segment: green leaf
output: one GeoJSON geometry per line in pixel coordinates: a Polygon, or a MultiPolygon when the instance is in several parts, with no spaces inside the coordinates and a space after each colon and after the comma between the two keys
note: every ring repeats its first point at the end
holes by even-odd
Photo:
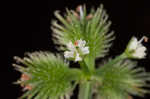
{"type": "MultiPolygon", "coordinates": [[[[147,81],[150,81],[150,73],[145,72],[143,68],[139,67],[137,67],[135,62],[127,60],[123,60],[123,59],[118,62],[114,64],[106,65],[102,66],[98,69],[97,70],[96,74],[99,79],[100,77],[101,81],[99,87],[97,88],[99,93],[100,97],[104,97],[101,99],[126,99],[125,97],[129,96],[128,95],[128,94],[140,96],[144,96],[144,94],[149,93],[149,91],[143,88],[148,87],[147,81]]],[[[113,62],[113,60],[110,60],[109,63],[113,62]]]]}
{"type": "Polygon", "coordinates": [[[48,99],[46,98],[50,97],[50,99],[57,99],[61,96],[63,96],[71,92],[73,89],[75,85],[73,84],[76,84],[71,82],[78,82],[78,81],[80,78],[81,71],[77,69],[70,69],[68,68],[68,64],[64,62],[62,58],[58,55],[56,56],[48,52],[35,52],[33,53],[28,53],[28,56],[23,59],[17,58],[23,65],[25,65],[22,70],[22,66],[18,66],[18,64],[16,68],[22,73],[30,76],[30,79],[28,80],[20,80],[20,84],[24,84],[25,86],[29,85],[32,86],[32,89],[27,91],[21,98],[25,98],[27,97],[30,99],[34,98],[35,99],[48,99]]]}

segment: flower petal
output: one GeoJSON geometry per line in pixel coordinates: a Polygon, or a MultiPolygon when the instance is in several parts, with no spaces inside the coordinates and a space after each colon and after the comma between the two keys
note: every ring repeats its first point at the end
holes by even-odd
{"type": "Polygon", "coordinates": [[[67,58],[73,58],[74,56],[74,52],[69,51],[65,51],[64,53],[64,57],[67,58]]]}
{"type": "Polygon", "coordinates": [[[75,59],[75,61],[82,61],[82,59],[79,55],[79,53],[77,53],[75,59]]]}
{"type": "Polygon", "coordinates": [[[135,50],[136,49],[138,45],[138,41],[136,37],[133,37],[131,40],[131,41],[128,48],[130,49],[128,50],[135,50]]]}
{"type": "Polygon", "coordinates": [[[135,52],[133,55],[133,57],[138,58],[140,59],[145,58],[146,54],[147,53],[141,53],[135,52]]]}
{"type": "Polygon", "coordinates": [[[146,47],[142,46],[141,46],[136,49],[136,50],[133,54],[134,57],[140,58],[144,58],[146,55],[145,50],[146,52],[146,47]]]}
{"type": "Polygon", "coordinates": [[[84,47],[86,43],[86,41],[84,40],[80,40],[82,39],[78,40],[77,39],[78,47],[84,47]]]}
{"type": "Polygon", "coordinates": [[[75,49],[75,47],[72,42],[68,42],[70,43],[67,43],[67,47],[70,51],[74,51],[75,49]]]}
{"type": "Polygon", "coordinates": [[[83,47],[85,48],[81,48],[82,53],[83,55],[88,54],[89,54],[89,47],[83,47]]]}
{"type": "Polygon", "coordinates": [[[146,47],[142,46],[140,47],[139,47],[135,50],[138,52],[142,53],[146,51],[146,47]]]}

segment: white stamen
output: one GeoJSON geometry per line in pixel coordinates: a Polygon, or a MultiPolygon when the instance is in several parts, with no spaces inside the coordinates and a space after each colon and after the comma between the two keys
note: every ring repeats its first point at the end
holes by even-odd
{"type": "Polygon", "coordinates": [[[143,36],[138,42],[138,43],[142,43],[142,42],[146,37],[147,36],[143,36]]]}

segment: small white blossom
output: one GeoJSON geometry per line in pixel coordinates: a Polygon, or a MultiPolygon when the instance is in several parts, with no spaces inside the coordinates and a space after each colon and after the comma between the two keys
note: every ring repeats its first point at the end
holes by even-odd
{"type": "Polygon", "coordinates": [[[67,43],[67,48],[72,51],[76,50],[74,44],[72,42],[68,42],[70,43],[67,43]]]}
{"type": "Polygon", "coordinates": [[[79,53],[77,53],[75,59],[75,61],[82,61],[82,59],[79,55],[79,53]]]}
{"type": "Polygon", "coordinates": [[[142,39],[138,41],[136,37],[133,37],[130,42],[128,46],[128,51],[129,53],[132,52],[131,55],[131,57],[139,58],[140,59],[145,57],[146,55],[145,50],[146,52],[146,47],[142,45],[142,41],[146,38],[144,37],[146,36],[142,37],[142,39]]]}
{"type": "Polygon", "coordinates": [[[71,42],[67,43],[67,49],[69,50],[64,52],[64,57],[67,58],[72,58],[76,61],[82,61],[83,54],[84,55],[89,54],[89,47],[85,46],[86,45],[86,41],[80,39],[80,40],[75,41],[74,44],[71,42]]]}
{"type": "Polygon", "coordinates": [[[64,53],[64,57],[67,58],[73,58],[74,56],[74,52],[72,51],[65,51],[64,53]]]}
{"type": "Polygon", "coordinates": [[[77,40],[75,43],[75,45],[81,48],[85,47],[86,43],[86,41],[84,41],[80,39],[81,40],[77,40]]]}

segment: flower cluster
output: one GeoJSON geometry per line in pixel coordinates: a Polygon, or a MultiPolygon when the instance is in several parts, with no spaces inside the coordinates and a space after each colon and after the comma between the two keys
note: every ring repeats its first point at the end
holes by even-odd
{"type": "Polygon", "coordinates": [[[88,46],[84,46],[86,45],[86,41],[80,39],[80,40],[75,41],[74,44],[70,41],[67,45],[67,49],[69,50],[64,52],[64,57],[68,59],[72,59],[76,61],[82,61],[83,56],[87,54],[89,54],[89,47],[88,46]]]}
{"type": "Polygon", "coordinates": [[[144,36],[138,41],[136,37],[133,37],[129,43],[127,47],[126,54],[127,52],[128,57],[135,58],[139,58],[140,59],[145,58],[146,55],[145,50],[146,52],[146,47],[142,45],[142,41],[144,40],[147,41],[147,37],[144,36]]]}

